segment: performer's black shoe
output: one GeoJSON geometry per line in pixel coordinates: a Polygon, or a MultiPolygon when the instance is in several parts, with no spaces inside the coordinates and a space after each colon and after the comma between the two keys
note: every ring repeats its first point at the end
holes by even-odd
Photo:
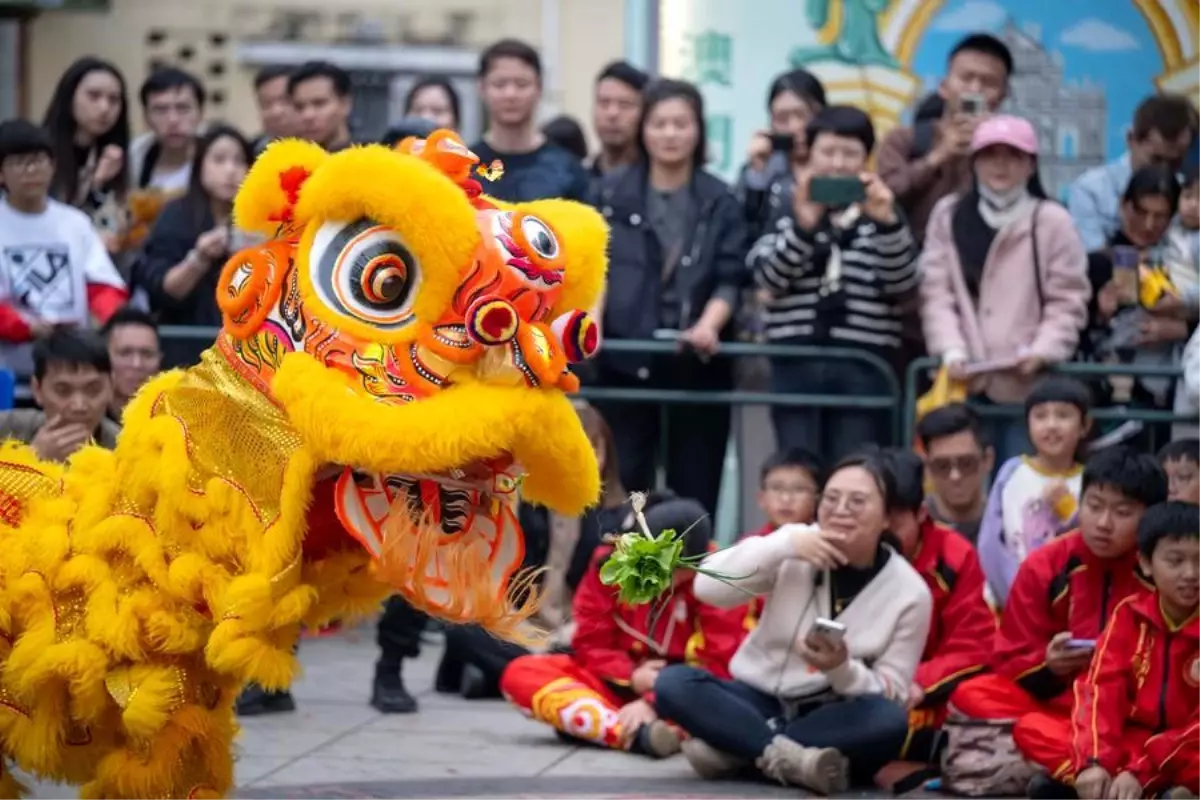
{"type": "Polygon", "coordinates": [[[235,708],[238,716],[245,717],[276,713],[295,712],[296,705],[293,697],[290,692],[285,690],[272,692],[266,691],[256,684],[250,684],[243,691],[237,700],[235,708]]]}
{"type": "Polygon", "coordinates": [[[414,713],[419,709],[416,699],[407,690],[403,682],[399,668],[386,668],[381,665],[377,665],[370,704],[379,711],[383,713],[395,714],[414,713]]]}

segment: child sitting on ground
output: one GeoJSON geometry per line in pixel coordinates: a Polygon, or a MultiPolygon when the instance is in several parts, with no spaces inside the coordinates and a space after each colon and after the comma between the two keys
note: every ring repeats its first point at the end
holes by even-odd
{"type": "MultiPolygon", "coordinates": [[[[760,469],[760,486],[757,502],[766,519],[766,523],[756,531],[745,533],[740,538],[768,535],[786,524],[810,524],[815,521],[817,500],[823,484],[822,466],[817,456],[802,448],[792,448],[771,454],[760,469]]],[[[749,604],[744,624],[747,632],[755,627],[762,614],[764,598],[754,597],[749,604]]]]}
{"type": "MultiPolygon", "coordinates": [[[[618,587],[602,585],[599,572],[614,548],[603,544],[597,551],[574,596],[573,615],[576,627],[572,641],[573,654],[524,655],[509,664],[501,677],[501,691],[520,711],[550,726],[566,738],[661,758],[680,751],[679,731],[659,718],[655,709],[653,687],[659,672],[668,664],[690,663],[728,678],[727,664],[743,638],[745,609],[722,610],[699,602],[692,593],[692,570],[677,570],[670,596],[648,604],[631,607],[618,602],[618,587]]],[[[669,529],[684,532],[684,557],[704,554],[709,548],[712,526],[701,504],[688,499],[668,499],[649,507],[644,516],[653,534],[669,529]]]]}
{"type": "MultiPolygon", "coordinates": [[[[991,662],[992,673],[976,677],[960,685],[951,696],[950,716],[1012,726],[1006,743],[995,740],[987,746],[993,752],[1014,747],[1026,760],[1044,768],[1056,780],[1070,774],[1069,722],[1072,705],[1072,684],[1090,665],[1096,642],[1115,608],[1125,597],[1147,593],[1151,587],[1137,567],[1137,529],[1145,510],[1167,499],[1166,477],[1153,457],[1116,445],[1091,456],[1083,472],[1079,530],[1063,535],[1039,548],[1021,565],[1004,609],[991,662]]],[[[968,760],[948,751],[944,765],[968,760]]]]}
{"type": "Polygon", "coordinates": [[[1196,505],[1200,504],[1200,439],[1181,439],[1169,443],[1159,451],[1158,459],[1168,478],[1169,499],[1196,505]]]}
{"type": "MultiPolygon", "coordinates": [[[[1076,684],[1071,740],[1075,790],[1085,800],[1168,796],[1195,797],[1200,790],[1200,750],[1198,746],[1200,702],[1197,689],[1200,684],[1200,621],[1196,618],[1200,603],[1200,520],[1195,506],[1174,500],[1148,509],[1138,527],[1139,558],[1142,569],[1152,577],[1155,592],[1125,599],[1113,612],[1113,617],[1100,640],[1087,677],[1076,684]]],[[[1052,796],[1065,798],[1070,794],[1060,791],[1052,796]]]]}
{"type": "Polygon", "coordinates": [[[992,488],[980,527],[978,548],[991,602],[997,607],[1003,607],[1018,568],[1030,553],[1074,526],[1081,488],[1082,467],[1078,462],[1080,447],[1090,428],[1091,397],[1087,387],[1074,379],[1058,376],[1049,376],[1036,383],[1025,401],[1025,420],[1034,455],[1011,458],[1003,464],[992,488]]]}
{"type": "Polygon", "coordinates": [[[911,770],[897,770],[892,777],[899,779],[906,773],[937,761],[939,745],[945,738],[938,735],[946,716],[946,702],[957,685],[986,670],[994,643],[996,621],[984,598],[984,578],[976,551],[961,534],[934,521],[926,510],[924,492],[924,467],[921,457],[911,451],[897,448],[883,451],[884,460],[895,477],[896,489],[890,513],[890,529],[902,547],[902,554],[922,576],[933,597],[932,621],[922,657],[909,692],[909,735],[897,759],[914,762],[911,770]]]}

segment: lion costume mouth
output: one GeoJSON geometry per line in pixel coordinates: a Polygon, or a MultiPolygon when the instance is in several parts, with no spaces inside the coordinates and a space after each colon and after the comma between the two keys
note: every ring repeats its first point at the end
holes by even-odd
{"type": "Polygon", "coordinates": [[[525,551],[517,513],[520,496],[569,516],[581,513],[599,493],[599,475],[594,454],[568,398],[559,392],[464,381],[412,404],[381,401],[354,388],[351,377],[326,369],[305,353],[288,353],[272,383],[271,391],[303,438],[315,463],[346,464],[334,490],[338,516],[347,532],[372,555],[377,576],[402,593],[416,607],[447,619],[476,621],[505,638],[521,639],[517,626],[535,610],[520,571],[525,551]]]}

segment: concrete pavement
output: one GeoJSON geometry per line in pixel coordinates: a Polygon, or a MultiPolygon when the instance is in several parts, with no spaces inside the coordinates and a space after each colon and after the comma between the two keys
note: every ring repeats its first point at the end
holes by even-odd
{"type": "MultiPolygon", "coordinates": [[[[768,784],[703,782],[696,778],[681,756],[663,761],[559,742],[549,729],[527,719],[501,701],[469,701],[435,694],[431,689],[440,647],[432,645],[405,672],[406,683],[420,701],[420,712],[412,715],[381,715],[367,704],[376,653],[373,628],[361,628],[301,643],[300,658],[305,671],[293,688],[298,707],[295,713],[245,719],[237,745],[236,773],[239,796],[250,798],[457,798],[461,797],[764,798],[804,796],[798,791],[768,784]]],[[[35,797],[77,797],[74,792],[52,784],[34,783],[35,797]]]]}

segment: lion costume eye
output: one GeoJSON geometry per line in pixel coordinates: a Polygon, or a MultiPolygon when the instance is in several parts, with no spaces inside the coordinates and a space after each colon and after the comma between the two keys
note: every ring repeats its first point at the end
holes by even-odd
{"type": "Polygon", "coordinates": [[[397,231],[368,219],[361,219],[351,223],[332,221],[324,223],[314,237],[310,258],[312,284],[324,302],[336,311],[387,329],[399,329],[415,319],[412,308],[420,282],[420,268],[410,250],[406,247],[397,231]]]}
{"type": "Polygon", "coordinates": [[[520,219],[520,226],[523,237],[533,254],[547,260],[555,260],[559,254],[559,246],[556,236],[546,223],[536,217],[525,215],[520,219]]]}

